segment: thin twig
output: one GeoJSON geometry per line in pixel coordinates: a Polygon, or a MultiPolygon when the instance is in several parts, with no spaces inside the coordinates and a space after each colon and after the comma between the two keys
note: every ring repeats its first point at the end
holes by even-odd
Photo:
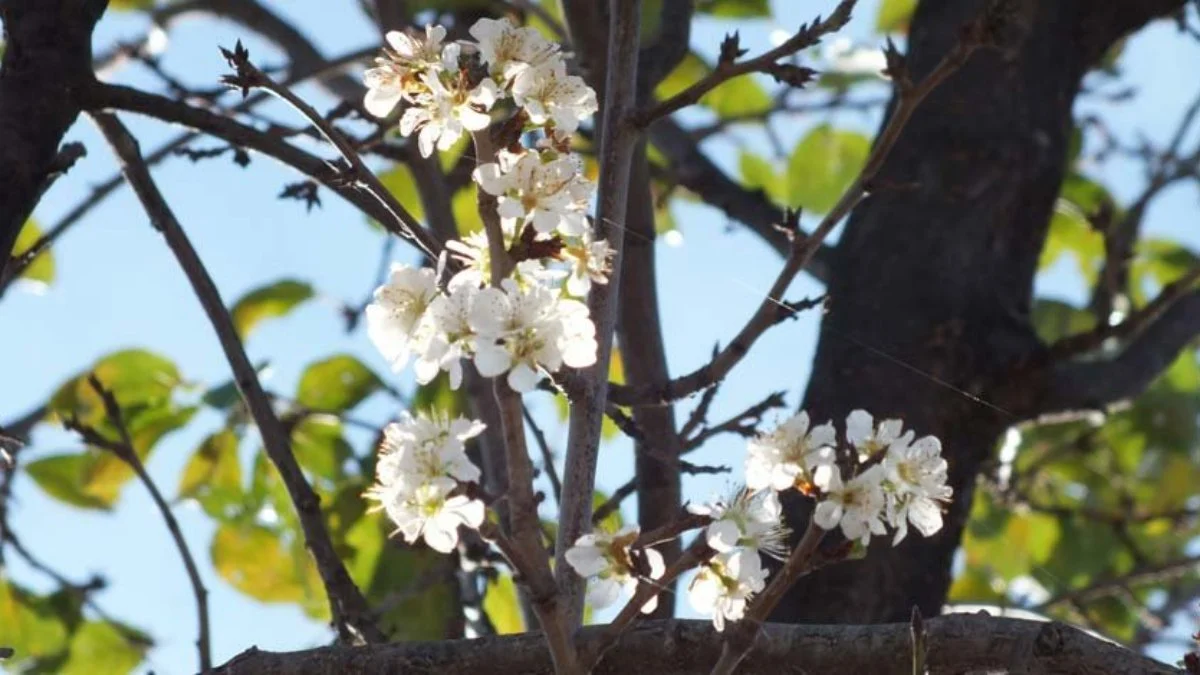
{"type": "Polygon", "coordinates": [[[198,620],[198,634],[197,644],[201,673],[209,673],[212,669],[210,631],[207,598],[207,591],[201,579],[197,566],[177,521],[158,487],[149,475],[137,453],[120,407],[113,393],[104,387],[96,375],[92,373],[88,379],[90,386],[102,400],[108,418],[119,434],[119,440],[109,439],[95,429],[79,424],[77,420],[68,420],[65,426],[80,433],[89,444],[106,449],[130,467],[148,491],[167,527],[183,562],[192,588],[197,608],[198,620]]]}
{"type": "Polygon", "coordinates": [[[238,74],[224,78],[226,82],[247,91],[251,88],[259,88],[275,96],[291,106],[312,124],[338,151],[349,164],[352,170],[351,177],[356,181],[387,210],[397,224],[402,235],[409,239],[434,263],[437,259],[437,243],[421,224],[407,210],[364,163],[358,152],[344,136],[307,103],[294,94],[290,88],[274,81],[250,61],[240,41],[234,51],[221,50],[238,74]]]}
{"type": "Polygon", "coordinates": [[[553,454],[550,448],[545,434],[532,415],[528,407],[522,404],[522,410],[524,418],[532,433],[541,453],[543,462],[543,470],[551,483],[556,505],[561,502],[562,494],[562,485],[555,466],[553,454]]]}
{"type": "Polygon", "coordinates": [[[349,642],[363,640],[374,643],[387,641],[384,635],[375,624],[368,604],[351,578],[337,553],[323,519],[318,497],[307,481],[292,452],[288,433],[278,418],[245,351],[230,315],[218,290],[177,219],[151,177],[134,138],[113,114],[92,112],[92,117],[119,158],[123,172],[141,201],[154,227],[161,232],[185,273],[217,334],[225,355],[235,375],[235,382],[259,430],[267,455],[277,469],[295,507],[307,545],[315,561],[329,599],[334,624],[341,638],[349,642]]]}

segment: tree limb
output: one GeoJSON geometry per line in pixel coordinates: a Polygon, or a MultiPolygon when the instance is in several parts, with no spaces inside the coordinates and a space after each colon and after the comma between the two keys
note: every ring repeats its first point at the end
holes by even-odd
{"type": "Polygon", "coordinates": [[[600,173],[594,231],[597,238],[606,238],[615,253],[612,272],[607,284],[593,286],[588,299],[589,310],[596,326],[597,354],[596,364],[581,372],[584,387],[572,401],[563,480],[563,498],[560,511],[560,527],[556,545],[556,578],[566,616],[571,627],[580,625],[582,618],[584,581],[565,560],[565,553],[590,527],[600,434],[608,395],[608,376],[620,283],[621,252],[623,248],[631,161],[638,138],[637,130],[630,124],[630,116],[636,103],[641,0],[612,0],[602,118],[600,126],[600,173]]]}
{"type": "Polygon", "coordinates": [[[384,642],[386,638],[374,623],[369,606],[339,558],[323,519],[319,498],[307,481],[292,452],[289,435],[277,416],[245,351],[229,313],[214,283],[174,214],[157,188],[142,157],[136,140],[114,115],[94,112],[92,117],[119,158],[123,172],[141,201],[154,227],[162,233],[192,285],[218,337],[235,376],[235,382],[257,426],[267,454],[277,470],[296,509],[307,546],[313,556],[327,593],[335,626],[344,641],[384,642]]]}
{"type": "MultiPolygon", "coordinates": [[[[1027,675],[1168,675],[1180,671],[1060,623],[959,614],[925,620],[928,668],[931,675],[955,675],[968,672],[1006,672],[1027,675]]],[[[250,649],[217,670],[223,675],[341,675],[362,672],[392,672],[412,674],[467,675],[490,672],[535,674],[551,672],[550,658],[540,634],[527,634],[465,641],[396,644],[361,648],[327,647],[285,654],[250,649]]],[[[874,675],[911,675],[909,623],[877,625],[764,625],[763,637],[742,664],[746,673],[870,673],[874,675]]],[[[654,673],[658,675],[690,675],[707,671],[720,652],[721,636],[705,621],[656,621],[639,624],[625,633],[593,672],[600,674],[654,673]]],[[[581,648],[590,649],[605,641],[605,626],[585,628],[578,639],[581,648]]]]}

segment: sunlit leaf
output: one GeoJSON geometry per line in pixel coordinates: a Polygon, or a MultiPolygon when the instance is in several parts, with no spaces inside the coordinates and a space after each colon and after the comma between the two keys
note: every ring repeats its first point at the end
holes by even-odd
{"type": "Polygon", "coordinates": [[[483,604],[484,609],[497,634],[502,635],[521,633],[525,631],[525,627],[520,604],[519,595],[511,576],[506,574],[502,574],[493,579],[488,581],[483,604]]]}
{"type": "Polygon", "coordinates": [[[743,184],[746,188],[763,190],[773,202],[781,203],[787,203],[787,183],[784,175],[774,167],[770,161],[752,152],[744,151],[739,154],[739,166],[743,184]]]}
{"type": "Polygon", "coordinates": [[[876,30],[881,33],[907,32],[909,24],[916,6],[916,0],[882,0],[879,6],[876,19],[876,30]]]}
{"type": "Polygon", "coordinates": [[[1104,251],[1103,236],[1091,226],[1084,212],[1074,203],[1065,199],[1059,199],[1056,203],[1047,238],[1039,262],[1039,269],[1045,269],[1051,266],[1063,255],[1069,255],[1075,260],[1078,271],[1089,285],[1094,283],[1103,260],[1104,251]]]}
{"type": "Polygon", "coordinates": [[[296,399],[299,404],[312,410],[338,412],[349,410],[383,387],[383,383],[376,374],[356,357],[348,354],[340,354],[310,364],[302,374],[297,390],[296,399]]]}
{"type": "Polygon", "coordinates": [[[142,10],[148,9],[154,6],[156,0],[109,0],[109,10],[120,12],[142,10]]]}
{"type": "Polygon", "coordinates": [[[282,317],[290,312],[299,305],[313,297],[314,291],[310,284],[295,280],[282,280],[253,290],[245,295],[235,303],[231,311],[233,321],[240,337],[244,340],[256,326],[266,319],[282,317]]]}
{"type": "Polygon", "coordinates": [[[23,470],[46,494],[69,505],[82,508],[108,510],[113,504],[88,493],[84,490],[85,472],[92,460],[89,455],[81,453],[48,456],[23,465],[23,470]]]}
{"type": "Polygon", "coordinates": [[[385,172],[379,175],[380,181],[412,216],[418,220],[424,220],[424,209],[419,192],[411,170],[406,164],[398,163],[385,172]]]}
{"type": "Polygon", "coordinates": [[[456,191],[452,199],[452,211],[456,222],[459,235],[464,236],[473,232],[477,232],[483,230],[483,223],[479,213],[477,202],[477,187],[473,183],[456,191]]]}
{"type": "Polygon", "coordinates": [[[1027,572],[1033,566],[1043,563],[1049,558],[1060,538],[1060,523],[1057,518],[1039,513],[1010,513],[1004,519],[1002,529],[982,527],[978,523],[988,521],[988,512],[998,510],[991,503],[991,497],[977,490],[973,515],[962,542],[968,565],[986,568],[1006,581],[1027,572]]]}
{"type": "Polygon", "coordinates": [[[116,675],[122,675],[132,672],[142,661],[145,655],[146,645],[129,639],[114,624],[98,621],[88,621],[81,625],[72,636],[67,660],[59,671],[60,675],[92,675],[100,673],[116,675]]]}
{"type": "MultiPolygon", "coordinates": [[[[168,405],[140,410],[133,414],[126,414],[126,422],[135,451],[143,463],[161,438],[187,424],[198,410],[194,407],[180,408],[168,405]]],[[[135,475],[133,469],[124,461],[111,452],[103,450],[92,450],[92,457],[83,470],[83,490],[88,494],[109,504],[115,503],[124,485],[135,475]]]]}
{"type": "MultiPolygon", "coordinates": [[[[751,76],[743,76],[729,80],[706,94],[700,100],[700,104],[709,108],[721,118],[736,117],[760,113],[771,108],[772,102],[768,93],[751,76]]],[[[660,99],[667,99],[681,92],[711,72],[711,68],[704,60],[694,53],[690,53],[656,88],[656,96],[660,99]]]]}
{"type": "MultiPolygon", "coordinates": [[[[56,274],[56,267],[54,258],[49,247],[37,255],[22,272],[21,278],[47,285],[54,281],[56,274]]],[[[19,257],[31,248],[39,241],[43,234],[36,221],[28,220],[18,234],[11,257],[19,257]]]]}
{"type": "Polygon", "coordinates": [[[448,373],[441,373],[427,384],[418,385],[412,400],[412,411],[434,411],[454,417],[467,414],[467,405],[465,389],[451,390],[448,373]]]}
{"type": "Polygon", "coordinates": [[[0,572],[0,645],[14,649],[14,658],[6,663],[15,666],[30,659],[44,658],[62,651],[66,646],[67,631],[65,626],[46,604],[30,593],[10,582],[4,574],[0,572]]]}
{"type": "Polygon", "coordinates": [[[770,6],[768,0],[700,0],[696,6],[696,11],[700,13],[709,14],[715,17],[730,18],[742,18],[765,17],[770,16],[770,6]]]}
{"type": "Polygon", "coordinates": [[[277,535],[268,529],[257,525],[223,523],[218,528],[211,545],[211,556],[214,567],[224,579],[244,594],[264,602],[300,602],[304,600],[305,594],[299,568],[308,557],[298,561],[277,535]]]}
{"type": "Polygon", "coordinates": [[[239,439],[233,431],[226,429],[206,437],[184,467],[178,490],[178,499],[195,499],[210,516],[220,518],[228,514],[226,510],[237,504],[241,499],[242,485],[241,467],[238,456],[239,439]]]}
{"type": "Polygon", "coordinates": [[[291,436],[293,453],[302,467],[320,477],[330,480],[336,480],[343,475],[343,464],[352,454],[352,449],[344,438],[342,422],[337,418],[329,415],[307,415],[293,428],[291,436]]]}
{"type": "Polygon", "coordinates": [[[183,381],[174,363],[164,357],[145,350],[122,350],[100,358],[90,369],[72,378],[58,388],[49,403],[49,413],[59,419],[75,417],[85,424],[95,426],[106,417],[103,402],[88,381],[88,374],[95,374],[105,388],[111,391],[122,408],[137,406],[155,407],[168,401],[176,387],[183,381]]]}
{"type": "Polygon", "coordinates": [[[787,181],[789,206],[801,208],[809,213],[820,214],[828,212],[837,202],[861,170],[869,152],[870,142],[866,136],[855,132],[835,130],[827,124],[813,128],[795,147],[789,159],[787,181]]]}
{"type": "MultiPolygon", "coordinates": [[[[623,517],[619,508],[614,510],[600,522],[597,524],[596,529],[605,532],[616,533],[623,527],[624,523],[623,517]]],[[[593,508],[594,510],[599,508],[608,501],[610,496],[598,490],[594,492],[593,501],[593,508]]]]}
{"type": "Polygon", "coordinates": [[[1032,321],[1037,333],[1044,341],[1051,342],[1092,330],[1095,326],[1095,317],[1092,312],[1075,307],[1068,303],[1056,300],[1039,298],[1035,300],[1032,312],[1032,321]]]}

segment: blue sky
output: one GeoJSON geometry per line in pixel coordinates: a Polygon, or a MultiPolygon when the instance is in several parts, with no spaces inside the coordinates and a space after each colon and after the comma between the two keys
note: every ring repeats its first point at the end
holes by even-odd
{"type": "MultiPolygon", "coordinates": [[[[0,420],[9,421],[41,402],[61,383],[103,354],[125,347],[143,347],[175,359],[188,380],[209,385],[227,380],[229,371],[209,326],[171,255],[130,193],[122,189],[54,248],[59,278],[42,294],[16,289],[1,304],[4,384],[0,389],[0,420]]],[[[175,158],[154,173],[228,302],[256,287],[286,276],[311,281],[326,298],[259,329],[247,344],[252,359],[272,362],[268,388],[289,393],[305,364],[336,351],[352,351],[381,372],[388,370],[361,333],[346,336],[335,303],[364,297],[373,281],[381,240],[352,209],[325,192],[324,206],[308,215],[299,204],[273,198],[294,174],[258,156],[246,170],[219,160],[197,165],[175,158]]],[[[114,513],[81,512],[45,497],[27,477],[18,476],[11,515],[13,526],[29,548],[76,580],[100,571],[111,583],[96,599],[113,615],[148,630],[159,640],[144,668],[160,673],[193,672],[196,613],[180,559],[143,488],[130,483],[114,513]]],[[[705,362],[715,341],[727,341],[752,312],[779,269],[778,256],[706,207],[684,204],[673,212],[686,240],[683,246],[658,248],[663,309],[672,372],[681,373],[705,362]]],[[[175,510],[210,591],[214,660],[221,663],[252,644],[265,649],[294,649],[323,643],[330,633],[290,606],[264,605],[241,596],[211,569],[207,552],[214,526],[198,509],[183,504],[175,510]]],[[[1142,97],[1129,106],[1093,104],[1126,139],[1136,131],[1161,142],[1200,86],[1194,75],[1197,46],[1163,23],[1132,40],[1122,62],[1137,83],[1142,97]]],[[[770,331],[722,389],[714,407],[715,419],[734,413],[775,390],[788,390],[789,403],[796,403],[807,377],[817,327],[811,316],[770,331]]],[[[243,38],[259,64],[280,63],[281,57],[267,45],[229,24],[198,19],[183,22],[174,33],[164,66],[196,86],[209,87],[226,69],[215,47],[243,38]]],[[[327,56],[371,45],[375,33],[357,11],[330,11],[324,0],[292,0],[272,3],[306,32],[327,56]]],[[[116,169],[106,147],[86,120],[69,134],[90,152],[47,196],[35,215],[44,225],[52,222],[116,169]]],[[[148,467],[166,494],[173,495],[182,466],[202,437],[222,425],[217,415],[205,413],[158,445],[148,467]]],[[[1181,239],[1200,251],[1194,187],[1170,189],[1150,211],[1147,232],[1181,239]]],[[[755,53],[768,47],[772,29],[794,26],[833,7],[834,1],[775,1],[781,26],[756,21],[741,25],[742,44],[755,53]]],[[[624,482],[633,468],[629,444],[615,441],[603,450],[599,486],[611,489],[624,482]]],[[[767,150],[761,134],[743,131],[710,146],[718,162],[736,176],[737,149],[767,150]]],[[[143,21],[131,16],[104,18],[95,38],[99,48],[143,33],[143,21]]],[[[1042,293],[1080,299],[1084,288],[1068,266],[1060,265],[1038,281],[1042,293]]],[[[1129,163],[1115,162],[1100,173],[1121,198],[1139,192],[1143,176],[1129,163]]],[[[45,426],[39,430],[25,460],[80,447],[73,437],[45,426]]],[[[739,465],[742,444],[731,438],[715,440],[691,459],[703,463],[739,465]]],[[[179,132],[158,122],[128,119],[147,151],[179,132]]],[[[711,54],[727,26],[704,20],[693,34],[693,44],[711,54]]],[[[871,41],[876,1],[862,4],[847,34],[871,41]]],[[[725,477],[688,477],[685,494],[702,499],[724,488],[725,477]]],[[[878,121],[874,114],[844,113],[833,118],[837,125],[872,133],[878,121]]],[[[357,416],[382,421],[395,413],[390,400],[377,396],[357,416]]],[[[24,584],[47,589],[46,580],[14,558],[10,572],[24,584]]],[[[788,148],[816,119],[798,118],[784,128],[788,148]]],[[[117,80],[147,87],[155,83],[136,67],[121,72],[117,80]]],[[[816,295],[821,288],[806,278],[795,282],[790,296],[816,295]]],[[[556,418],[549,400],[535,400],[535,413],[548,424],[556,418]]],[[[566,429],[550,424],[550,441],[561,448],[566,429]]],[[[328,102],[314,88],[301,89],[322,105],[328,102]]],[[[413,259],[398,245],[396,259],[413,259]]],[[[291,119],[285,111],[269,108],[281,119],[291,119]]]]}

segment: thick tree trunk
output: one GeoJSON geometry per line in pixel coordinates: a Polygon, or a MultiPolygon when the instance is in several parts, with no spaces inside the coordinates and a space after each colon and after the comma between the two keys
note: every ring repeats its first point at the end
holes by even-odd
{"type": "MultiPolygon", "coordinates": [[[[796,622],[882,622],[906,620],[915,604],[926,617],[939,613],[950,584],[950,568],[969,510],[976,476],[1005,428],[1019,419],[984,403],[1011,366],[1036,354],[1041,347],[1029,324],[1034,277],[1050,214],[1065,173],[1072,105],[1084,74],[1118,36],[1182,2],[1008,1],[1004,3],[1014,41],[1009,50],[977,53],[962,70],[931,95],[906,128],[878,180],[874,194],[852,214],[831,263],[829,279],[831,306],[823,325],[805,405],[816,420],[843,419],[851,409],[864,408],[880,418],[899,417],[919,434],[933,434],[943,439],[955,496],[942,531],[930,540],[913,535],[896,549],[886,537],[874,542],[866,559],[829,567],[800,581],[772,619],[796,622]]],[[[958,26],[980,13],[985,0],[922,0],[912,23],[908,61],[915,80],[930,70],[956,39],[958,26]]],[[[788,509],[797,522],[805,522],[804,504],[792,503],[788,509]]]]}
{"type": "Polygon", "coordinates": [[[0,15],[3,19],[6,46],[0,72],[0,271],[2,275],[20,229],[33,210],[53,169],[60,141],[81,110],[75,94],[92,78],[91,34],[95,24],[107,6],[107,0],[1,0],[0,15]]]}

